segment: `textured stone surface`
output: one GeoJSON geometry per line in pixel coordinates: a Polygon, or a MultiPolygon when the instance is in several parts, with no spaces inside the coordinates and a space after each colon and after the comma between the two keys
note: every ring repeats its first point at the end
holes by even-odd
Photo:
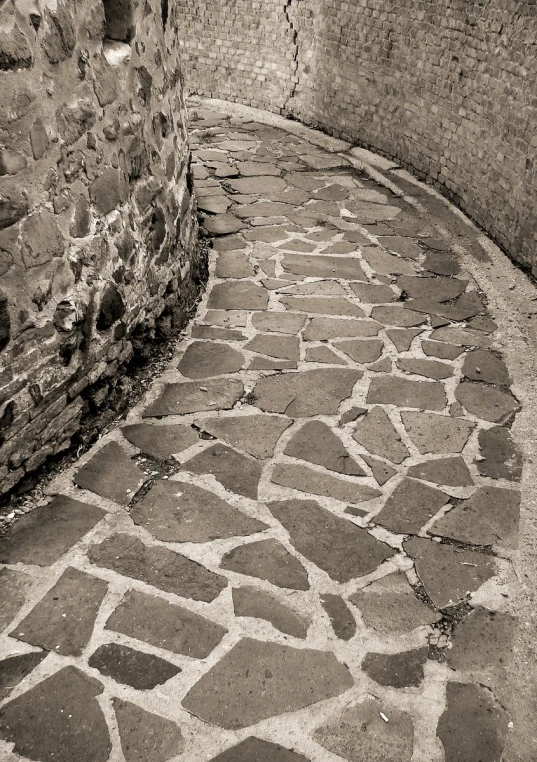
{"type": "Polygon", "coordinates": [[[470,414],[494,423],[505,423],[513,413],[517,412],[519,408],[518,402],[511,394],[481,383],[473,382],[463,382],[457,388],[455,394],[456,398],[470,414]]]}
{"type": "Polygon", "coordinates": [[[320,421],[310,421],[295,433],[288,443],[284,451],[285,455],[304,460],[342,474],[357,476],[365,476],[365,471],[350,455],[341,441],[326,424],[320,421]]]}
{"type": "Polygon", "coordinates": [[[386,412],[381,407],[375,407],[359,421],[353,433],[353,438],[366,449],[373,454],[388,458],[394,463],[399,464],[408,457],[409,452],[386,412]]]}
{"type": "Polygon", "coordinates": [[[390,495],[380,513],[376,515],[375,522],[397,533],[404,534],[417,533],[449,500],[449,496],[438,490],[414,480],[405,478],[390,495]]]}
{"type": "Polygon", "coordinates": [[[229,281],[214,285],[209,298],[208,307],[212,309],[229,309],[266,310],[268,301],[268,292],[263,288],[251,281],[229,281]]]}
{"type": "Polygon", "coordinates": [[[225,344],[198,341],[189,345],[179,363],[178,368],[182,375],[194,379],[199,379],[236,372],[241,369],[244,362],[244,357],[239,351],[225,344]]]}
{"type": "Polygon", "coordinates": [[[279,541],[272,539],[268,539],[240,546],[227,552],[222,559],[221,568],[241,574],[252,576],[270,582],[278,587],[299,590],[309,590],[309,584],[308,576],[305,569],[295,556],[291,555],[279,541]]]}
{"type": "Polygon", "coordinates": [[[175,383],[167,384],[162,393],[144,412],[144,417],[153,417],[184,414],[211,410],[217,407],[221,409],[229,409],[243,394],[243,383],[235,379],[210,379],[200,384],[196,382],[190,383],[175,383]]]}
{"type": "Polygon", "coordinates": [[[356,281],[366,281],[365,275],[360,263],[360,259],[354,259],[342,257],[295,255],[290,254],[283,258],[282,265],[285,271],[296,275],[300,275],[316,277],[328,277],[356,281]]]}
{"type": "Polygon", "coordinates": [[[373,337],[377,335],[382,327],[380,323],[370,320],[360,320],[323,317],[314,317],[303,333],[305,341],[323,341],[336,338],[373,337]]]}
{"type": "Polygon", "coordinates": [[[276,416],[266,415],[247,415],[249,416],[210,418],[200,419],[195,423],[205,431],[218,438],[222,439],[232,446],[240,449],[257,458],[265,459],[272,456],[277,442],[282,434],[291,424],[290,420],[276,416]]]}
{"type": "Polygon", "coordinates": [[[200,441],[197,434],[191,427],[179,424],[175,425],[158,426],[147,423],[141,423],[126,426],[121,428],[121,432],[126,439],[140,449],[142,453],[159,460],[168,460],[174,453],[179,453],[200,441]]]}
{"type": "Polygon", "coordinates": [[[271,357],[290,360],[297,362],[300,358],[299,346],[299,342],[298,338],[291,336],[282,336],[275,334],[259,334],[245,345],[245,349],[271,357]]]}
{"type": "Polygon", "coordinates": [[[464,376],[471,380],[483,382],[496,385],[509,385],[510,381],[509,374],[503,360],[491,352],[483,350],[476,349],[465,356],[462,372],[464,376]]]}
{"type": "Polygon", "coordinates": [[[428,378],[440,380],[449,378],[453,375],[454,367],[446,363],[431,360],[427,360],[412,358],[400,358],[397,363],[399,368],[404,371],[416,375],[420,375],[428,378]]]}
{"type": "Polygon", "coordinates": [[[345,502],[358,503],[370,500],[380,495],[379,491],[374,488],[355,482],[343,480],[303,466],[291,464],[277,464],[274,468],[271,479],[273,483],[292,488],[300,491],[333,498],[345,502]]]}
{"type": "Polygon", "coordinates": [[[290,314],[283,312],[265,312],[261,311],[255,313],[252,317],[252,323],[255,328],[260,331],[270,331],[280,333],[296,335],[303,327],[307,316],[298,314],[290,314]]]}
{"type": "Polygon", "coordinates": [[[233,589],[232,593],[235,616],[250,617],[263,619],[269,622],[277,629],[284,633],[303,640],[307,634],[309,621],[298,614],[276,597],[260,589],[247,586],[233,589]]]}
{"type": "Polygon", "coordinates": [[[47,655],[42,652],[33,652],[31,653],[11,656],[0,661],[0,700],[2,700],[10,694],[12,689],[16,686],[26,677],[30,674],[33,670],[47,655]]]}
{"type": "Polygon", "coordinates": [[[28,591],[32,583],[31,578],[26,574],[11,569],[3,568],[0,571],[0,631],[3,631],[24,603],[28,591]]]}
{"type": "Polygon", "coordinates": [[[210,760],[210,762],[310,762],[304,756],[281,746],[255,737],[249,737],[240,743],[228,749],[210,760]]]}
{"type": "Polygon", "coordinates": [[[363,456],[365,461],[371,469],[374,477],[378,484],[382,486],[397,473],[396,469],[383,461],[367,456],[363,456]]]}
{"type": "Polygon", "coordinates": [[[130,702],[114,697],[113,706],[117,720],[121,746],[126,762],[166,762],[180,753],[184,750],[184,741],[182,733],[176,723],[170,720],[149,712],[130,702]]]}
{"type": "Polygon", "coordinates": [[[453,634],[451,647],[446,652],[446,662],[451,669],[468,673],[480,673],[495,672],[505,680],[506,675],[505,671],[510,665],[512,648],[516,625],[516,619],[507,613],[495,611],[490,611],[482,607],[476,607],[463,622],[458,625],[453,634]]]}
{"type": "Polygon", "coordinates": [[[474,427],[470,422],[460,419],[436,415],[432,413],[422,412],[402,411],[401,417],[407,433],[421,454],[440,453],[457,453],[462,451],[474,427]]]}
{"type": "Polygon", "coordinates": [[[423,666],[427,660],[428,652],[428,646],[412,650],[394,654],[368,653],[364,659],[361,666],[363,671],[373,680],[383,686],[390,686],[395,688],[418,687],[423,680],[424,676],[423,666]]]}
{"type": "Polygon", "coordinates": [[[254,390],[257,400],[256,405],[265,411],[283,413],[290,416],[303,417],[324,414],[328,415],[336,413],[340,403],[350,395],[355,384],[361,376],[361,372],[344,369],[335,369],[331,370],[317,369],[261,379],[257,384],[254,390]]]}
{"type": "Polygon", "coordinates": [[[341,640],[347,641],[354,637],[356,633],[356,623],[352,614],[348,606],[342,597],[334,594],[325,593],[321,595],[321,603],[328,616],[335,634],[341,640]]]}
{"type": "Polygon", "coordinates": [[[466,280],[443,277],[437,278],[415,277],[402,276],[397,279],[397,284],[406,295],[411,298],[423,299],[429,299],[433,301],[444,302],[454,299],[464,292],[468,284],[466,280]]]}
{"type": "Polygon", "coordinates": [[[79,486],[123,505],[128,505],[133,496],[147,478],[116,442],[110,442],[96,452],[75,474],[74,481],[79,486]]]}
{"type": "Polygon", "coordinates": [[[390,340],[395,346],[399,352],[408,351],[415,337],[421,333],[423,329],[420,328],[416,329],[408,328],[410,329],[387,329],[386,332],[390,340]]]}
{"type": "Polygon", "coordinates": [[[447,402],[443,386],[437,382],[425,382],[408,380],[393,376],[373,377],[368,393],[367,402],[371,404],[392,404],[398,406],[441,411],[447,402]]]}
{"type": "Polygon", "coordinates": [[[111,677],[118,682],[132,687],[138,690],[150,690],[170,679],[180,672],[180,668],[163,659],[152,654],[148,654],[117,643],[108,643],[98,647],[88,660],[89,666],[98,669],[101,674],[111,677]]]}
{"type": "Polygon", "coordinates": [[[381,340],[349,340],[336,342],[334,346],[338,348],[354,361],[358,363],[369,363],[374,362],[379,359],[382,354],[384,345],[381,340]]]}
{"type": "Polygon", "coordinates": [[[513,480],[518,481],[522,473],[522,458],[511,438],[509,429],[500,426],[496,426],[479,432],[479,442],[481,459],[477,461],[477,468],[480,474],[491,478],[513,480]]]}
{"type": "Polygon", "coordinates": [[[247,457],[227,446],[217,443],[182,464],[184,470],[197,474],[212,474],[226,489],[253,499],[257,499],[258,487],[262,468],[258,461],[247,457]]]}
{"type": "Polygon", "coordinates": [[[466,464],[462,457],[458,456],[456,457],[435,459],[422,463],[413,466],[408,469],[408,476],[442,485],[460,487],[473,485],[473,480],[466,464]]]}
{"type": "Polygon", "coordinates": [[[287,309],[295,311],[301,311],[310,314],[315,314],[336,315],[352,317],[365,317],[364,313],[362,309],[348,300],[343,298],[331,297],[327,298],[323,297],[290,297],[283,297],[281,301],[287,309]]]}

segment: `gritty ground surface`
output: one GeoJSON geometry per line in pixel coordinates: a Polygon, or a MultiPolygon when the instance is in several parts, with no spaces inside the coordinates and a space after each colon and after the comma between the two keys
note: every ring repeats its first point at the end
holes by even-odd
{"type": "MultiPolygon", "coordinates": [[[[193,108],[191,130],[197,193],[206,229],[214,238],[208,291],[170,366],[126,422],[49,486],[50,504],[23,517],[0,544],[0,756],[2,760],[163,762],[170,759],[223,762],[500,762],[510,734],[518,728],[511,680],[514,636],[524,604],[512,561],[516,554],[524,460],[510,431],[525,395],[512,380],[518,369],[498,351],[507,341],[460,250],[457,231],[421,211],[420,190],[402,177],[397,189],[379,175],[357,172],[358,159],[341,142],[269,126],[235,109],[230,117],[205,105],[193,108]]],[[[475,242],[469,253],[486,267],[491,258],[475,242]]]]}

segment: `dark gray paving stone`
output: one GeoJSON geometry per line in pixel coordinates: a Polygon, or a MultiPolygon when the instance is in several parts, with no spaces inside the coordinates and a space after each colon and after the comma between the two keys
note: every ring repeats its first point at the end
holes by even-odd
{"type": "Polygon", "coordinates": [[[116,533],[99,544],[92,544],[88,550],[88,557],[91,562],[99,566],[110,569],[133,579],[137,579],[162,590],[186,598],[208,602],[214,600],[227,585],[227,580],[186,557],[176,553],[164,547],[147,545],[133,535],[116,533]]]}
{"type": "Polygon", "coordinates": [[[356,623],[351,611],[345,601],[342,597],[334,594],[325,593],[320,596],[321,603],[328,616],[336,637],[342,640],[348,641],[353,638],[356,633],[356,623]]]}
{"type": "Polygon", "coordinates": [[[411,310],[443,318],[454,321],[463,321],[485,312],[485,306],[476,292],[467,292],[452,302],[447,304],[428,299],[411,299],[405,302],[405,307],[411,310]]]}
{"type": "Polygon", "coordinates": [[[212,758],[209,762],[310,762],[307,758],[300,754],[273,743],[253,737],[249,737],[237,745],[232,747],[212,758]]]}
{"type": "Polygon", "coordinates": [[[246,161],[244,162],[239,162],[237,166],[242,176],[247,177],[251,176],[256,177],[260,175],[270,176],[268,175],[276,176],[280,176],[280,169],[275,164],[255,161],[246,161]]]}
{"type": "Polygon", "coordinates": [[[182,469],[195,474],[211,474],[228,490],[252,499],[257,499],[259,481],[261,476],[262,466],[258,461],[242,454],[223,444],[216,443],[182,464],[182,469]]]}
{"type": "Polygon", "coordinates": [[[96,698],[103,690],[102,684],[73,666],[67,666],[0,708],[0,738],[14,744],[14,752],[30,759],[45,762],[107,762],[112,748],[106,721],[96,698]]]}
{"type": "Polygon", "coordinates": [[[522,458],[511,437],[509,429],[499,426],[495,426],[490,429],[480,431],[479,436],[480,455],[482,459],[477,461],[477,467],[480,474],[492,478],[519,481],[522,474],[522,458]]]}
{"type": "Polygon", "coordinates": [[[337,183],[333,183],[315,192],[315,198],[327,201],[341,201],[347,199],[349,195],[349,189],[337,183]]]}
{"type": "Polygon", "coordinates": [[[320,346],[318,347],[311,347],[306,350],[305,358],[306,362],[313,362],[334,365],[346,365],[348,364],[346,360],[342,358],[329,348],[324,346],[320,346]]]}
{"type": "Polygon", "coordinates": [[[436,484],[457,487],[471,486],[474,482],[463,458],[459,456],[455,457],[443,458],[427,461],[413,466],[408,469],[408,475],[415,478],[436,483],[436,484]]]}
{"type": "MultiPolygon", "coordinates": [[[[276,248],[283,250],[295,252],[306,253],[310,253],[316,249],[316,245],[299,239],[292,239],[280,245],[276,248]]],[[[292,211],[288,209],[287,211],[292,211]]]]}
{"type": "Polygon", "coordinates": [[[255,386],[256,406],[268,412],[283,413],[292,417],[302,417],[320,415],[332,415],[336,413],[342,401],[351,395],[354,386],[363,374],[359,370],[339,369],[318,369],[262,378],[255,386]]]}
{"type": "Polygon", "coordinates": [[[309,590],[308,576],[305,569],[295,556],[290,553],[280,542],[274,539],[268,539],[239,546],[226,553],[222,559],[221,568],[268,581],[278,587],[299,590],[309,590]]]}
{"type": "Polygon", "coordinates": [[[484,382],[496,385],[502,385],[506,386],[510,384],[510,379],[508,371],[503,360],[491,352],[485,350],[477,349],[467,354],[464,360],[462,371],[463,375],[471,380],[484,382]]]}
{"type": "Polygon", "coordinates": [[[229,198],[223,195],[202,196],[198,195],[197,202],[198,200],[198,207],[201,211],[205,211],[213,214],[222,215],[226,213],[232,203],[229,198]]]}
{"type": "Polygon", "coordinates": [[[228,729],[238,729],[250,726],[264,719],[288,712],[295,711],[340,694],[352,687],[353,680],[347,667],[340,663],[332,653],[311,649],[295,649],[289,646],[263,642],[246,637],[238,643],[191,688],[182,703],[184,708],[204,721],[228,729]]]}
{"type": "Polygon", "coordinates": [[[357,606],[367,627],[372,628],[383,635],[402,634],[416,628],[435,623],[442,616],[417,598],[404,573],[398,571],[373,582],[355,593],[349,597],[350,602],[357,606]]]}
{"type": "Polygon", "coordinates": [[[297,362],[284,359],[277,359],[260,356],[255,356],[248,366],[247,370],[296,370],[298,366],[297,362]]]}
{"type": "Polygon", "coordinates": [[[57,495],[46,505],[23,516],[12,526],[7,537],[2,539],[0,546],[0,561],[5,564],[26,563],[24,564],[47,566],[53,564],[103,518],[105,512],[96,506],[78,501],[63,495],[57,495]]]}
{"type": "Polygon", "coordinates": [[[114,697],[113,706],[118,724],[118,728],[122,750],[126,762],[166,762],[183,752],[185,744],[181,731],[175,722],[149,712],[130,702],[114,697]]]}
{"type": "Polygon", "coordinates": [[[0,568],[0,633],[6,628],[25,602],[27,593],[32,585],[32,580],[27,574],[10,569],[4,568],[0,568]]]}
{"type": "Polygon", "coordinates": [[[367,409],[362,407],[353,407],[349,409],[349,410],[342,414],[339,421],[339,425],[342,426],[346,424],[354,421],[361,416],[367,412],[367,409]]]}
{"type": "Polygon", "coordinates": [[[240,220],[233,214],[219,214],[212,217],[204,218],[203,224],[206,230],[213,235],[219,236],[237,232],[241,230],[245,227],[245,223],[240,220]]]}
{"type": "Polygon", "coordinates": [[[303,338],[307,341],[320,341],[329,340],[337,338],[368,338],[377,336],[383,326],[378,322],[370,320],[361,320],[321,317],[314,317],[303,333],[303,338]]]}
{"type": "Polygon", "coordinates": [[[240,193],[259,195],[266,198],[274,193],[284,191],[287,187],[287,182],[280,178],[267,175],[265,176],[249,177],[230,180],[229,185],[236,191],[240,193]]]}
{"type": "Polygon", "coordinates": [[[506,677],[505,670],[509,668],[512,658],[513,641],[516,629],[517,620],[507,613],[489,610],[482,607],[476,607],[463,622],[458,625],[451,638],[451,648],[446,650],[446,662],[451,669],[471,674],[492,672],[501,677],[506,677]]]}
{"type": "Polygon", "coordinates": [[[300,359],[299,340],[296,336],[292,336],[273,334],[258,334],[245,345],[245,349],[275,358],[291,360],[296,362],[300,359]]]}
{"type": "Polygon", "coordinates": [[[213,651],[227,632],[226,628],[215,622],[197,614],[184,607],[169,603],[161,598],[134,590],[129,590],[118,607],[113,611],[106,624],[106,628],[171,652],[203,660],[213,651]]]}
{"type": "Polygon", "coordinates": [[[230,409],[242,396],[244,388],[241,381],[234,379],[210,379],[203,383],[193,382],[167,384],[162,393],[143,413],[144,417],[150,417],[185,414],[209,410],[230,409]]]}
{"type": "Polygon", "coordinates": [[[223,328],[243,328],[246,326],[248,314],[244,311],[238,310],[207,310],[204,317],[202,318],[204,326],[206,324],[211,326],[223,328]]]}
{"type": "Polygon", "coordinates": [[[295,335],[302,329],[306,321],[306,315],[294,314],[290,314],[283,312],[256,312],[252,317],[253,327],[260,331],[265,331],[295,335]]]}
{"type": "Polygon", "coordinates": [[[374,477],[378,484],[382,486],[397,473],[397,470],[383,461],[378,460],[369,456],[362,456],[371,469],[374,477]]]}
{"type": "Polygon", "coordinates": [[[309,314],[317,314],[334,315],[352,317],[365,317],[365,313],[362,309],[345,298],[336,297],[296,296],[284,296],[280,300],[288,310],[299,311],[309,314]]]}
{"type": "Polygon", "coordinates": [[[434,488],[412,479],[405,478],[395,489],[389,497],[381,511],[374,517],[374,521],[394,532],[402,534],[417,533],[449,500],[449,496],[434,488]]]}
{"type": "Polygon", "coordinates": [[[475,425],[462,419],[437,415],[433,413],[408,411],[402,411],[401,417],[406,430],[410,438],[421,454],[437,454],[462,452],[475,425]]]}
{"type": "Polygon", "coordinates": [[[408,351],[415,337],[421,333],[423,329],[388,329],[386,333],[391,342],[395,345],[396,349],[400,352],[408,351]]]}
{"type": "Polygon", "coordinates": [[[302,639],[306,637],[310,621],[299,615],[273,595],[258,588],[246,586],[233,589],[232,593],[235,616],[259,618],[269,622],[280,631],[291,636],[302,639]]]}
{"type": "Polygon", "coordinates": [[[244,356],[240,352],[226,344],[206,341],[195,341],[187,347],[177,367],[184,376],[194,379],[200,379],[237,372],[241,369],[244,362],[244,356]]]}
{"type": "Polygon", "coordinates": [[[447,402],[444,386],[440,382],[419,381],[409,380],[394,376],[379,376],[373,378],[370,385],[367,398],[368,404],[391,404],[401,407],[411,407],[421,409],[436,410],[440,411],[446,406],[447,402]]]}
{"type": "Polygon", "coordinates": [[[16,627],[10,634],[14,638],[65,656],[76,656],[81,654],[91,637],[98,612],[108,589],[108,584],[103,580],[73,568],[69,567],[44,597],[16,627]]]}
{"type": "Polygon", "coordinates": [[[486,581],[496,573],[495,562],[492,556],[467,550],[463,550],[446,544],[441,544],[422,538],[412,537],[403,543],[404,550],[414,559],[417,573],[434,605],[439,609],[455,605],[466,599],[469,593],[473,593],[486,581]]]}
{"type": "Polygon", "coordinates": [[[271,479],[273,483],[307,493],[329,497],[344,502],[358,503],[367,501],[380,496],[380,492],[374,488],[355,482],[343,480],[301,465],[287,464],[276,464],[271,479]]]}
{"type": "Polygon", "coordinates": [[[455,391],[455,397],[469,413],[487,421],[503,424],[516,412],[520,409],[519,403],[511,394],[478,382],[462,382],[455,391]]]}
{"type": "Polygon", "coordinates": [[[353,434],[354,439],[372,454],[384,457],[395,463],[399,464],[409,456],[409,452],[386,412],[380,407],[375,407],[364,416],[358,423],[353,434]]]}
{"type": "Polygon", "coordinates": [[[451,344],[442,342],[424,340],[421,345],[423,351],[426,355],[445,360],[454,360],[462,354],[463,350],[461,347],[451,344]]]}
{"type": "Polygon", "coordinates": [[[497,330],[498,326],[496,322],[489,316],[478,316],[471,319],[468,324],[470,328],[476,330],[491,334],[492,333],[497,330]]]}
{"type": "Polygon", "coordinates": [[[264,459],[272,457],[276,444],[283,433],[292,423],[290,419],[264,414],[243,416],[210,418],[198,419],[195,424],[205,431],[235,447],[244,451],[257,458],[264,459]]]}
{"type": "Polygon", "coordinates": [[[252,281],[238,281],[228,280],[227,282],[214,284],[210,293],[207,305],[209,309],[223,309],[266,310],[268,302],[268,293],[266,289],[252,281]]]}
{"type": "Polygon", "coordinates": [[[313,734],[315,740],[324,748],[350,762],[410,762],[413,754],[414,727],[411,716],[373,697],[366,697],[362,702],[346,708],[339,716],[320,727],[313,734]],[[381,715],[387,716],[388,722],[384,721],[381,715]]]}
{"type": "Polygon", "coordinates": [[[333,579],[339,582],[347,582],[354,578],[371,573],[383,562],[394,554],[394,550],[371,535],[365,530],[323,508],[313,500],[289,500],[268,503],[269,509],[275,517],[287,529],[292,544],[299,552],[324,571],[333,579]]]}
{"type": "Polygon", "coordinates": [[[437,302],[445,302],[454,299],[462,294],[470,282],[466,280],[444,277],[433,278],[429,277],[416,277],[402,276],[397,279],[397,284],[406,295],[411,298],[424,299],[428,299],[437,302]]]}
{"type": "Polygon", "coordinates": [[[376,373],[382,374],[391,373],[393,369],[392,360],[388,357],[386,357],[369,366],[369,370],[376,373]]]}
{"type": "Polygon", "coordinates": [[[416,259],[420,257],[423,251],[418,244],[408,238],[399,236],[382,236],[379,240],[380,244],[389,250],[396,253],[401,256],[407,258],[416,259]]]}
{"type": "Polygon", "coordinates": [[[45,658],[47,654],[43,652],[33,652],[31,653],[11,656],[0,661],[0,701],[7,697],[13,688],[32,672],[35,667],[45,658]]]}
{"type": "Polygon", "coordinates": [[[351,288],[362,303],[369,304],[382,304],[392,302],[397,299],[397,294],[388,285],[380,285],[357,283],[352,283],[351,288]]]}
{"type": "Polygon", "coordinates": [[[442,341],[465,347],[478,347],[485,348],[490,345],[490,338],[481,332],[465,328],[450,326],[435,329],[429,338],[435,341],[442,341]]]}
{"type": "Polygon", "coordinates": [[[73,478],[75,485],[125,506],[129,504],[133,496],[148,478],[125,452],[117,442],[111,442],[98,449],[95,453],[84,465],[77,470],[73,478]]]}
{"type": "Polygon", "coordinates": [[[193,325],[191,333],[192,338],[211,340],[236,341],[245,341],[247,337],[239,331],[205,325],[193,325]]]}
{"type": "Polygon", "coordinates": [[[254,242],[274,243],[287,238],[288,233],[283,225],[275,225],[268,227],[258,227],[244,232],[244,237],[247,241],[254,242]]]}
{"type": "Polygon", "coordinates": [[[217,251],[226,251],[238,249],[244,249],[247,245],[242,235],[229,235],[229,236],[218,238],[212,241],[213,248],[217,251]]]}
{"type": "Polygon", "coordinates": [[[371,314],[372,318],[386,325],[407,328],[418,326],[426,322],[426,317],[419,312],[415,312],[400,305],[383,306],[373,307],[371,314]]]}
{"type": "Polygon", "coordinates": [[[131,686],[137,690],[150,690],[166,682],[180,672],[180,668],[165,660],[152,654],[142,652],[118,643],[108,643],[98,647],[88,660],[89,666],[98,670],[102,674],[113,678],[116,682],[131,686]]]}
{"type": "Polygon", "coordinates": [[[179,424],[157,425],[146,423],[140,423],[121,427],[121,432],[129,442],[139,448],[141,452],[157,460],[167,460],[174,454],[182,452],[195,444],[199,443],[199,437],[196,431],[189,426],[179,424]]]}
{"type": "Polygon", "coordinates": [[[495,701],[491,692],[482,687],[469,684],[447,683],[447,706],[438,723],[437,734],[443,744],[445,753],[445,762],[467,762],[481,760],[488,762],[501,762],[508,729],[508,717],[504,709],[495,701]]]}
{"type": "Polygon", "coordinates": [[[340,439],[330,428],[327,424],[320,421],[309,421],[294,434],[284,450],[284,454],[293,457],[307,461],[339,473],[356,476],[365,476],[365,471],[350,455],[340,439]]]}
{"type": "Polygon", "coordinates": [[[383,341],[379,339],[365,340],[348,340],[335,342],[334,346],[349,356],[354,361],[358,363],[369,363],[374,362],[379,359],[382,354],[384,346],[383,341]]]}
{"type": "Polygon", "coordinates": [[[520,511],[520,495],[519,491],[485,486],[480,488],[468,499],[458,505],[434,524],[430,531],[433,534],[475,545],[499,545],[517,548],[517,535],[520,511]]]}
{"type": "Polygon", "coordinates": [[[234,207],[233,212],[239,217],[244,219],[259,218],[277,218],[281,223],[286,217],[294,212],[294,207],[290,204],[276,202],[271,200],[270,202],[258,202],[234,207]]]}
{"type": "Polygon", "coordinates": [[[367,279],[358,258],[339,257],[318,255],[311,255],[289,254],[284,256],[282,263],[284,270],[294,274],[315,277],[322,277],[347,280],[367,282],[367,279]]]}
{"type": "Polygon", "coordinates": [[[397,362],[398,367],[402,370],[408,373],[419,375],[429,378],[439,380],[450,378],[454,372],[454,368],[451,364],[436,361],[417,358],[400,358],[397,362]]]}
{"type": "Polygon", "coordinates": [[[437,251],[428,253],[423,264],[425,270],[441,276],[457,276],[460,272],[460,265],[455,256],[448,252],[435,252],[437,251]]]}
{"type": "Polygon", "coordinates": [[[410,262],[406,260],[388,253],[377,247],[370,246],[363,249],[362,256],[375,273],[383,275],[414,275],[416,271],[416,267],[410,262]]]}
{"type": "Polygon", "coordinates": [[[366,201],[348,202],[345,206],[357,217],[356,222],[365,221],[388,221],[393,219],[402,211],[397,207],[388,205],[384,203],[374,203],[366,201]]]}
{"type": "Polygon", "coordinates": [[[397,688],[418,687],[423,680],[424,676],[423,666],[426,662],[428,657],[428,646],[396,654],[368,653],[362,662],[361,669],[373,680],[381,685],[397,688]]]}

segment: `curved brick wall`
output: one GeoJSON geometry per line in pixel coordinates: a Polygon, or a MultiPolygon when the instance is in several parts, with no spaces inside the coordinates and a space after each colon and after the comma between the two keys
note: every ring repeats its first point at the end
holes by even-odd
{"type": "Polygon", "coordinates": [[[169,13],[167,0],[148,0],[144,3],[116,0],[54,3],[8,1],[0,4],[0,340],[0,495],[53,454],[67,447],[86,413],[108,406],[119,376],[118,368],[130,359],[138,335],[147,339],[183,318],[195,297],[197,270],[196,224],[190,193],[189,159],[175,16],[169,13]]]}
{"type": "Polygon", "coordinates": [[[534,0],[444,0],[302,0],[178,0],[178,10],[188,90],[215,97],[226,98],[292,115],[307,123],[319,125],[331,133],[389,155],[430,180],[492,236],[516,261],[537,275],[537,69],[537,6],[534,0]]]}

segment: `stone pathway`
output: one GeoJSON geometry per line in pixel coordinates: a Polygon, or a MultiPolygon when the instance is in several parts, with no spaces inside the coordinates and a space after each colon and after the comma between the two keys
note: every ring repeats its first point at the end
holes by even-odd
{"type": "Polygon", "coordinates": [[[199,107],[193,111],[192,136],[196,188],[207,231],[214,237],[208,290],[171,366],[129,420],[53,484],[51,502],[21,519],[0,547],[0,624],[0,758],[60,762],[164,762],[171,759],[208,762],[500,762],[510,722],[504,698],[515,619],[508,612],[512,575],[508,556],[516,545],[521,461],[509,434],[519,404],[510,390],[509,371],[495,348],[495,328],[483,295],[460,266],[449,241],[404,198],[355,170],[348,157],[280,129],[199,107]]]}

